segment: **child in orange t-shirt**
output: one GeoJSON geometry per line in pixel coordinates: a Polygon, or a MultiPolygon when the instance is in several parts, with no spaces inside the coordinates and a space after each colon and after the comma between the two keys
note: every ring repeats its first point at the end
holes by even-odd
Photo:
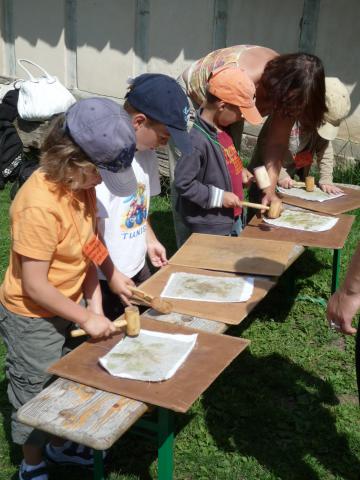
{"type": "MultiPolygon", "coordinates": [[[[128,115],[119,105],[109,99],[91,98],[76,103],[63,115],[58,118],[43,145],[40,166],[17,193],[10,211],[12,241],[9,266],[0,289],[0,332],[8,349],[5,367],[9,382],[8,395],[13,408],[12,419],[12,438],[15,443],[22,445],[24,457],[19,473],[19,480],[47,480],[48,476],[42,454],[45,438],[44,434],[20,423],[17,419],[16,411],[39,392],[50,379],[47,368],[62,356],[63,349],[71,328],[76,323],[93,338],[109,336],[115,329],[111,321],[103,315],[100,287],[94,262],[111,264],[106,249],[97,243],[97,253],[103,253],[102,258],[96,258],[89,250],[89,242],[96,243],[96,207],[95,186],[101,182],[100,169],[112,171],[124,196],[132,194],[137,187],[131,164],[135,151],[135,133],[128,115]],[[84,297],[87,308],[80,303],[84,297]]],[[[94,460],[82,446],[57,439],[46,445],[46,455],[54,462],[90,465],[94,460]]]]}

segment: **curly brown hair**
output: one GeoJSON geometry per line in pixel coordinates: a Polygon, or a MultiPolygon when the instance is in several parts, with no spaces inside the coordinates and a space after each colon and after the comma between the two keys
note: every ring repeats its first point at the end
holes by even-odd
{"type": "Polygon", "coordinates": [[[288,117],[292,117],[296,120],[300,121],[303,126],[312,129],[320,127],[323,122],[324,113],[327,111],[325,100],[325,77],[323,65],[320,59],[315,55],[304,53],[293,53],[280,55],[269,61],[266,65],[263,73],[260,82],[267,96],[271,102],[274,110],[288,117]]]}
{"type": "Polygon", "coordinates": [[[47,179],[54,183],[71,190],[79,190],[87,181],[88,176],[97,170],[95,165],[89,161],[88,157],[85,153],[67,134],[65,130],[64,123],[65,116],[61,114],[54,119],[50,127],[50,129],[41,147],[40,166],[47,179]]]}

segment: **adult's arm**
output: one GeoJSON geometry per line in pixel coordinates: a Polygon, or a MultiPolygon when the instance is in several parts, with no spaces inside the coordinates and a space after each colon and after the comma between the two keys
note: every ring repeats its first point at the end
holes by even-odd
{"type": "Polygon", "coordinates": [[[346,334],[352,334],[356,333],[356,329],[352,325],[352,320],[360,308],[360,242],[353,256],[344,281],[342,286],[332,295],[328,303],[327,312],[327,318],[329,322],[332,321],[337,325],[340,331],[346,334]]]}
{"type": "Polygon", "coordinates": [[[61,317],[72,322],[76,323],[90,335],[95,338],[108,336],[116,330],[111,321],[104,316],[95,313],[78,304],[66,297],[55,287],[48,281],[49,261],[37,260],[23,256],[21,257],[22,267],[22,284],[25,291],[35,303],[57,316],[61,317]]]}
{"type": "Polygon", "coordinates": [[[264,196],[261,202],[266,205],[270,204],[274,197],[277,198],[275,191],[281,168],[288,150],[289,140],[291,130],[294,123],[293,119],[285,117],[274,111],[269,120],[269,126],[265,143],[263,148],[264,164],[266,167],[270,178],[271,184],[267,189],[264,189],[264,196]]]}
{"type": "Polygon", "coordinates": [[[316,145],[316,152],[317,162],[320,174],[319,185],[321,189],[325,192],[331,194],[335,194],[343,192],[340,188],[333,184],[333,180],[334,156],[333,146],[331,141],[327,141],[319,137],[319,139],[316,145]]]}

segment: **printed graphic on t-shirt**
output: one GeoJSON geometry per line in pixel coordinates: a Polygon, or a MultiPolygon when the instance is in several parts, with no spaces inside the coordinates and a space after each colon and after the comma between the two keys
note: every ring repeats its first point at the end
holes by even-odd
{"type": "Polygon", "coordinates": [[[137,229],[146,223],[147,215],[148,217],[147,204],[148,204],[147,197],[146,186],[142,183],[138,183],[137,192],[124,200],[124,205],[129,204],[128,208],[125,212],[122,218],[120,227],[122,231],[127,231],[137,229]]]}

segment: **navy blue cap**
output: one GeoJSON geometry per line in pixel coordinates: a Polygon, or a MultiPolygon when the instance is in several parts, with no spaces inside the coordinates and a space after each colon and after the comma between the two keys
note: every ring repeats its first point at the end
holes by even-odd
{"type": "Polygon", "coordinates": [[[156,121],[165,125],[177,148],[184,154],[191,154],[192,147],[187,130],[187,123],[190,110],[186,95],[175,79],[163,74],[142,74],[133,80],[129,91],[125,97],[135,109],[156,121]]]}

